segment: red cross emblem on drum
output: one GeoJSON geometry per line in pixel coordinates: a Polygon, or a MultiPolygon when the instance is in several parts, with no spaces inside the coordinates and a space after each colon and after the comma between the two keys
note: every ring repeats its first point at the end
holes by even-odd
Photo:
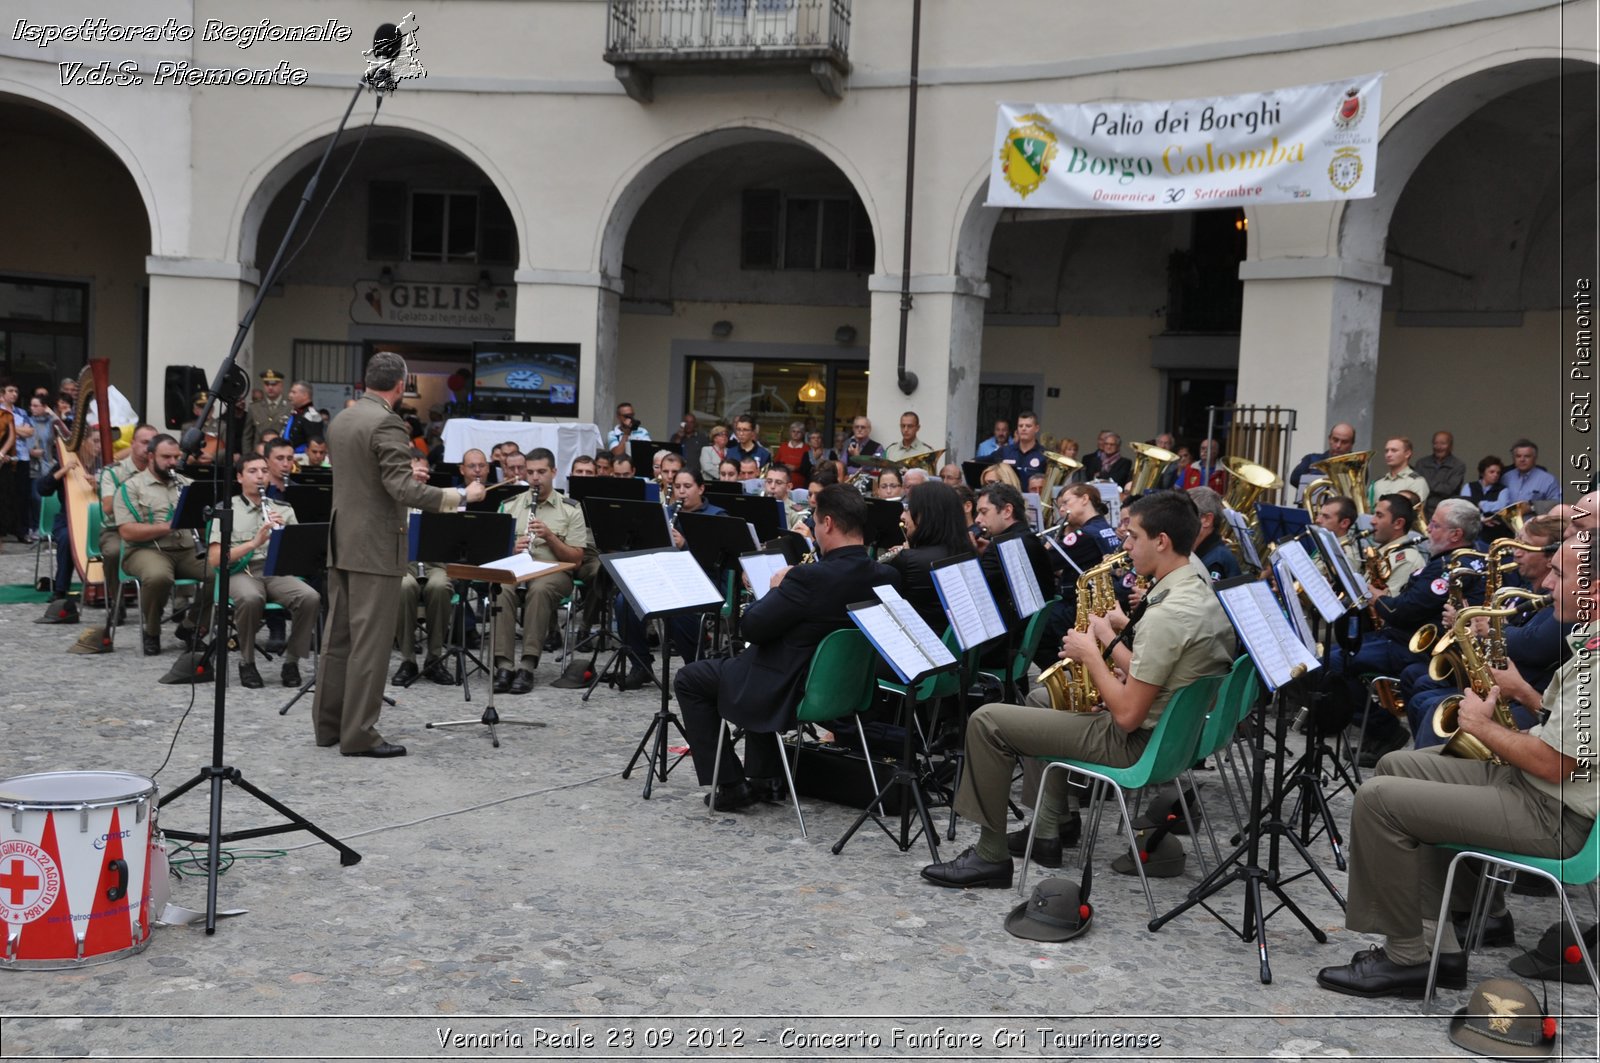
{"type": "Polygon", "coordinates": [[[1449,585],[1447,579],[1440,577],[1431,582],[1430,588],[1435,595],[1442,596],[1446,595],[1448,591],[1449,585]]]}
{"type": "Polygon", "coordinates": [[[9,840],[0,844],[0,919],[7,923],[20,924],[32,922],[47,912],[55,901],[61,889],[61,873],[54,859],[38,846],[24,840],[9,840]]]}

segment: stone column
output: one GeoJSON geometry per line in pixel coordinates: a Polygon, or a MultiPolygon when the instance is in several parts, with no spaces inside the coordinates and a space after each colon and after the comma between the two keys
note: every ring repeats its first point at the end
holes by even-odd
{"type": "Polygon", "coordinates": [[[526,268],[515,273],[518,286],[515,337],[518,341],[580,342],[579,421],[593,421],[603,433],[614,423],[613,413],[617,394],[616,376],[619,302],[622,289],[621,280],[602,274],[526,268]]]}
{"type": "Polygon", "coordinates": [[[989,287],[979,279],[956,275],[914,275],[911,286],[913,305],[908,318],[907,369],[918,377],[917,389],[908,395],[900,388],[897,377],[900,322],[900,277],[876,274],[869,280],[872,314],[868,405],[876,439],[887,444],[898,439],[898,418],[907,409],[916,411],[921,421],[920,439],[937,448],[946,448],[945,461],[969,459],[973,455],[963,450],[970,440],[976,418],[979,373],[981,368],[983,315],[989,287]]]}
{"type": "MultiPolygon", "coordinates": [[[[161,427],[164,414],[165,367],[190,364],[204,370],[209,384],[232,346],[239,323],[254,297],[259,273],[236,262],[152,255],[146,257],[146,269],[150,277],[148,358],[144,408],[139,411],[146,421],[161,427]]],[[[115,358],[120,352],[133,357],[137,343],[131,336],[125,345],[102,337],[97,346],[115,358]]],[[[239,356],[239,365],[250,370],[253,336],[247,338],[239,356]]]]}

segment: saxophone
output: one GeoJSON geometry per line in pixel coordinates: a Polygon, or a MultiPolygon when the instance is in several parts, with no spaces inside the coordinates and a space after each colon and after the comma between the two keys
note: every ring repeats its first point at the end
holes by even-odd
{"type": "MultiPolygon", "coordinates": [[[[1063,659],[1041,672],[1038,682],[1049,694],[1051,708],[1065,711],[1084,712],[1094,711],[1102,698],[1086,668],[1069,659],[1063,659]]],[[[1074,628],[1078,632],[1087,632],[1091,617],[1104,615],[1117,604],[1112,570],[1127,560],[1127,551],[1122,551],[1107,556],[1100,563],[1085,570],[1075,583],[1077,599],[1074,628]]]]}
{"type": "MultiPolygon", "coordinates": [[[[1549,596],[1535,596],[1519,603],[1501,607],[1489,606],[1471,607],[1460,610],[1452,627],[1455,650],[1472,691],[1480,697],[1487,697],[1494,683],[1491,668],[1504,668],[1506,664],[1504,629],[1506,619],[1530,608],[1541,608],[1550,601],[1549,596]],[[1480,646],[1472,630],[1473,621],[1480,617],[1488,618],[1489,633],[1480,646]]],[[[1463,695],[1457,693],[1441,702],[1434,717],[1433,726],[1436,736],[1447,739],[1442,753],[1450,756],[1504,763],[1478,739],[1459,730],[1458,715],[1463,695]]],[[[1509,709],[1510,700],[1501,694],[1493,706],[1494,721],[1512,730],[1518,729],[1509,709]]]]}

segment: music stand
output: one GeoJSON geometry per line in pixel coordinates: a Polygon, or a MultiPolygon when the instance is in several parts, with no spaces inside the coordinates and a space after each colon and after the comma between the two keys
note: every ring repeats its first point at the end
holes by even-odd
{"type": "Polygon", "coordinates": [[[1279,506],[1258,502],[1256,509],[1258,521],[1264,541],[1271,543],[1279,542],[1296,536],[1310,527],[1312,522],[1310,516],[1303,508],[1279,506]]]}
{"type": "Polygon", "coordinates": [[[238,490],[236,485],[229,485],[226,491],[214,480],[196,481],[182,487],[170,521],[171,529],[203,531],[219,501],[228,501],[238,490]]]}
{"type": "MultiPolygon", "coordinates": [[[[911,831],[911,812],[913,804],[932,859],[938,861],[938,840],[916,768],[918,761],[912,741],[920,684],[930,677],[959,667],[958,660],[905,600],[896,595],[881,602],[860,603],[846,607],[851,620],[865,634],[883,660],[889,663],[905,688],[902,751],[892,774],[831,849],[837,855],[869,817],[905,852],[909,850],[916,840],[911,831]],[[910,800],[900,796],[900,830],[898,839],[873,810],[881,812],[888,793],[897,787],[910,791],[910,800]]],[[[872,756],[869,746],[865,755],[872,756]]]]}
{"type": "Polygon", "coordinates": [[[728,482],[717,480],[710,480],[703,483],[705,496],[716,496],[716,504],[726,507],[725,499],[736,499],[746,497],[742,482],[736,481],[728,482]]]}
{"type": "Polygon", "coordinates": [[[613,483],[633,483],[639,485],[639,498],[626,498],[596,493],[582,499],[586,522],[602,560],[602,572],[594,592],[601,595],[600,622],[602,637],[595,642],[589,669],[594,676],[582,698],[586,702],[602,678],[613,684],[625,675],[627,658],[644,669],[646,663],[636,659],[619,639],[611,658],[603,668],[596,670],[595,664],[610,633],[614,610],[613,595],[606,583],[609,571],[604,566],[604,554],[670,548],[673,544],[665,513],[658,504],[644,501],[642,497],[643,481],[584,477],[571,481],[572,485],[606,482],[613,483]]]}
{"type": "Polygon", "coordinates": [[[1259,704],[1252,712],[1251,808],[1245,835],[1237,848],[1192,889],[1182,904],[1150,921],[1149,929],[1153,932],[1192,907],[1200,906],[1245,941],[1255,940],[1260,961],[1260,981],[1270,985],[1272,978],[1266,934],[1266,921],[1279,910],[1290,910],[1319,944],[1327,943],[1327,935],[1286,894],[1284,886],[1313,872],[1343,910],[1344,898],[1291,828],[1277,816],[1286,792],[1284,762],[1287,738],[1286,692],[1303,684],[1305,671],[1317,663],[1312,651],[1298,640],[1268,588],[1249,577],[1241,577],[1214,585],[1230,620],[1269,692],[1276,711],[1273,800],[1266,802],[1265,708],[1259,704]],[[1245,899],[1241,925],[1235,926],[1206,901],[1237,881],[1245,883],[1245,899]],[[1282,879],[1279,866],[1282,840],[1289,841],[1309,870],[1282,879]],[[1279,906],[1268,913],[1262,902],[1263,886],[1277,897],[1279,906]],[[1271,838],[1267,867],[1260,864],[1260,848],[1263,838],[1271,838]]]}
{"type": "MultiPolygon", "coordinates": [[[[591,499],[620,499],[638,501],[645,501],[645,482],[636,478],[607,477],[569,477],[567,493],[571,499],[581,504],[591,499]]],[[[591,519],[588,526],[595,527],[591,519]]]]}
{"type": "Polygon", "coordinates": [[[992,461],[970,460],[961,462],[961,467],[963,478],[967,486],[975,491],[982,487],[982,474],[991,465],[997,463],[998,456],[992,461]]]}
{"type": "Polygon", "coordinates": [[[458,474],[452,469],[447,468],[431,471],[428,478],[428,486],[443,488],[455,488],[458,474]]]}
{"type": "Polygon", "coordinates": [[[679,615],[701,613],[721,607],[724,598],[689,554],[670,547],[660,549],[627,551],[603,555],[600,561],[640,621],[663,620],[661,688],[660,706],[621,775],[627,780],[639,759],[649,750],[643,798],[649,800],[655,779],[665,782],[673,768],[683,759],[684,753],[669,762],[669,727],[676,727],[687,745],[681,722],[669,706],[671,639],[665,632],[665,620],[679,615]]]}
{"type": "Polygon", "coordinates": [[[284,492],[284,501],[294,509],[297,519],[304,523],[330,523],[332,514],[332,490],[331,485],[298,484],[290,482],[284,492]]]}
{"type": "MultiPolygon", "coordinates": [[[[330,530],[329,523],[298,523],[275,529],[270,536],[263,574],[268,577],[280,576],[297,577],[308,581],[321,577],[327,569],[327,547],[330,530]]],[[[296,693],[279,710],[279,715],[286,715],[292,706],[315,687],[317,673],[313,668],[310,678],[303,682],[296,693]]],[[[320,662],[322,628],[328,605],[327,595],[319,595],[316,644],[320,662]]],[[[395,705],[394,700],[384,697],[386,704],[395,705]]]]}
{"type": "Polygon", "coordinates": [[[905,540],[900,521],[904,506],[900,500],[886,499],[867,499],[868,513],[864,538],[866,546],[870,549],[882,551],[904,544],[905,540]]]}
{"type": "MultiPolygon", "coordinates": [[[[736,655],[740,646],[737,632],[740,555],[760,547],[750,524],[736,516],[717,515],[683,512],[678,515],[677,526],[685,541],[686,548],[707,575],[722,589],[729,619],[728,632],[730,650],[736,655]]],[[[713,635],[713,646],[719,646],[723,635],[719,610],[713,635]]],[[[663,631],[664,638],[670,633],[663,631]]]]}
{"type": "MultiPolygon", "coordinates": [[[[511,554],[515,538],[515,518],[509,514],[469,511],[450,513],[420,513],[413,515],[408,529],[413,537],[411,554],[413,561],[446,566],[453,564],[484,565],[511,554]]],[[[457,678],[461,681],[465,701],[470,701],[469,672],[465,664],[468,658],[480,670],[491,671],[466,648],[466,606],[464,593],[459,629],[451,631],[455,641],[450,648],[456,663],[457,678]]]]}
{"type": "Polygon", "coordinates": [[[477,502],[468,502],[463,511],[471,513],[498,513],[503,505],[517,496],[530,490],[530,485],[524,482],[503,481],[486,487],[485,497],[477,502]]]}
{"type": "MultiPolygon", "coordinates": [[[[496,565],[482,566],[454,563],[446,564],[446,574],[453,581],[481,582],[488,584],[490,597],[489,620],[489,636],[491,647],[501,607],[499,602],[500,590],[577,568],[574,563],[534,563],[524,555],[515,555],[507,560],[527,561],[534,571],[524,571],[496,565]]],[[[479,718],[449,721],[436,721],[425,724],[426,729],[481,725],[487,728],[493,748],[500,748],[496,726],[546,727],[546,722],[504,719],[498,715],[494,702],[494,687],[491,681],[485,710],[479,718]]],[[[495,515],[511,520],[510,515],[495,515]]]]}
{"type": "Polygon", "coordinates": [[[783,503],[779,499],[767,497],[755,497],[742,494],[721,499],[714,503],[725,509],[730,516],[739,518],[754,527],[758,539],[762,542],[770,541],[785,532],[783,503]]]}
{"type": "MultiPolygon", "coordinates": [[[[968,717],[968,693],[973,677],[966,664],[970,660],[976,661],[984,644],[1006,636],[1006,627],[977,559],[968,553],[934,562],[930,567],[930,575],[961,652],[962,665],[957,703],[960,716],[962,740],[955,753],[956,768],[951,787],[958,789],[965,762],[965,728],[968,717]]],[[[946,833],[947,840],[954,841],[957,819],[952,800],[950,821],[946,833]]]]}
{"type": "Polygon", "coordinates": [[[302,485],[332,487],[333,469],[325,467],[309,467],[292,473],[288,481],[290,485],[302,485]]]}
{"type": "Polygon", "coordinates": [[[654,456],[657,452],[664,452],[681,454],[681,447],[675,444],[657,442],[650,440],[633,439],[629,441],[629,456],[638,475],[647,477],[653,472],[654,456]]]}

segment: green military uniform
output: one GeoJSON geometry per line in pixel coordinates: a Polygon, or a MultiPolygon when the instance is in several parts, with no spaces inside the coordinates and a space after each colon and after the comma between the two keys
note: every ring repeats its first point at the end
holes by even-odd
{"type": "Polygon", "coordinates": [[[251,404],[248,409],[243,438],[243,453],[251,453],[259,443],[269,436],[282,436],[292,409],[287,399],[281,396],[275,400],[264,398],[251,404]]]}
{"type": "MultiPolygon", "coordinates": [[[[1430,949],[1422,921],[1436,919],[1451,852],[1436,847],[1440,843],[1492,848],[1541,857],[1569,857],[1585,844],[1600,806],[1600,794],[1592,767],[1592,677],[1596,626],[1580,623],[1567,635],[1573,653],[1544,690],[1543,703],[1550,719],[1527,732],[1579,764],[1573,775],[1552,783],[1510,765],[1440,755],[1443,746],[1392,753],[1379,760],[1375,774],[1357,790],[1350,833],[1349,890],[1346,924],[1350,930],[1386,934],[1388,956],[1398,964],[1427,963],[1430,949]]],[[[1452,909],[1468,910],[1475,887],[1471,876],[1457,876],[1452,909]]],[[[1459,950],[1453,933],[1443,935],[1443,951],[1459,950]]]]}
{"type": "MultiPolygon", "coordinates": [[[[318,593],[301,579],[287,576],[264,576],[267,547],[261,546],[230,564],[225,552],[220,566],[226,568],[229,595],[233,603],[234,619],[238,634],[241,663],[253,664],[256,634],[261,625],[265,607],[269,601],[289,610],[293,626],[285,652],[285,662],[293,663],[308,655],[320,601],[318,593]]],[[[233,520],[231,547],[255,540],[264,522],[261,505],[250,505],[244,497],[232,498],[233,520]]],[[[293,508],[285,503],[265,500],[263,504],[286,525],[297,524],[293,508]]],[[[221,525],[213,521],[209,543],[220,544],[221,525]]]]}
{"type": "MultiPolygon", "coordinates": [[[[142,542],[125,542],[120,566],[124,574],[139,581],[144,636],[159,636],[161,614],[177,578],[205,581],[208,572],[204,561],[195,554],[195,538],[192,530],[172,530],[158,539],[142,542]]],[[[114,516],[118,526],[131,523],[160,524],[172,520],[181,489],[191,480],[175,473],[170,483],[158,479],[149,468],[120,485],[113,496],[114,516]]],[[[197,626],[205,626],[209,618],[210,598],[208,592],[202,595],[202,617],[197,626]]]]}
{"type": "MultiPolygon", "coordinates": [[[[500,507],[500,512],[515,516],[517,538],[524,535],[533,516],[547,525],[551,533],[567,545],[587,548],[590,542],[588,529],[580,506],[559,493],[551,492],[535,509],[532,490],[518,495],[500,507]]],[[[520,668],[531,670],[536,667],[549,629],[551,619],[563,598],[571,592],[574,584],[570,570],[528,582],[522,614],[523,642],[520,668]]],[[[515,626],[503,615],[494,625],[494,663],[497,668],[511,668],[515,626]]],[[[555,562],[559,560],[544,539],[537,539],[530,552],[536,561],[555,562]]]]}
{"type": "Polygon", "coordinates": [[[420,583],[414,571],[408,570],[402,578],[400,596],[400,608],[396,635],[402,659],[415,663],[417,651],[416,638],[416,620],[419,601],[424,605],[428,636],[427,656],[424,665],[431,664],[443,656],[446,636],[450,626],[454,591],[444,565],[427,563],[423,568],[423,579],[420,583]]]}
{"type": "MultiPolygon", "coordinates": [[[[1108,711],[1079,713],[1050,710],[1048,696],[1041,687],[1029,693],[1027,705],[988,704],[970,718],[966,738],[966,766],[954,806],[959,814],[1003,835],[1007,828],[1009,798],[1014,758],[1044,755],[1079,759],[1114,767],[1130,767],[1142,754],[1153,730],[1172,695],[1199,678],[1225,673],[1233,661],[1234,636],[1229,622],[1211,588],[1209,577],[1186,564],[1165,575],[1149,592],[1147,606],[1135,628],[1128,676],[1160,688],[1141,726],[1129,734],[1116,725],[1108,711]]],[[[1044,799],[1059,810],[1066,777],[1059,772],[1052,774],[1044,799]]]]}
{"type": "Polygon", "coordinates": [[[118,531],[114,505],[114,498],[120,486],[139,473],[130,454],[114,464],[101,468],[97,492],[101,502],[102,525],[99,540],[99,548],[110,595],[113,601],[120,581],[120,559],[123,543],[118,531]],[[113,505],[108,507],[105,503],[106,498],[113,498],[113,505]]]}

